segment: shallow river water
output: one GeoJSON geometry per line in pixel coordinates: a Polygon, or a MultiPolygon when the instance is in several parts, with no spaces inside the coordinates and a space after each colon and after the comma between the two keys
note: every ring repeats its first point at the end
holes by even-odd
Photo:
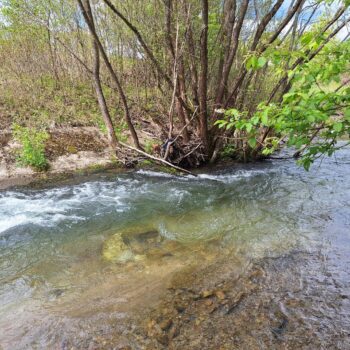
{"type": "Polygon", "coordinates": [[[69,183],[37,189],[21,188],[0,191],[0,349],[65,349],[70,344],[87,344],[85,339],[102,338],[107,334],[122,332],[131,315],[156,304],[172,278],[191,269],[204,268],[223,258],[242,269],[253,261],[266,258],[277,258],[296,251],[312,252],[321,258],[310,269],[325,269],[335,282],[334,293],[341,295],[342,303],[338,309],[329,312],[343,313],[341,328],[349,327],[350,295],[350,149],[346,148],[338,152],[336,158],[325,159],[307,172],[295,165],[294,160],[272,160],[252,165],[236,166],[192,176],[179,176],[143,170],[124,174],[104,173],[78,183],[69,183]]]}

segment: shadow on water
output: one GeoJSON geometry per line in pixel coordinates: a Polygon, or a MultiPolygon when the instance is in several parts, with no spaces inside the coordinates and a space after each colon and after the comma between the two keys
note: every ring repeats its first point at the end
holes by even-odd
{"type": "Polygon", "coordinates": [[[308,334],[319,337],[320,343],[345,345],[340,331],[349,326],[349,298],[350,196],[350,151],[344,148],[335,159],[324,160],[322,167],[315,166],[310,173],[306,173],[291,161],[271,161],[253,165],[229,167],[216,172],[184,177],[149,171],[141,171],[125,174],[104,174],[81,183],[68,184],[55,188],[34,189],[26,188],[0,192],[0,343],[4,349],[41,348],[107,348],[119,343],[141,348],[143,343],[152,348],[172,346],[181,350],[188,343],[192,349],[239,345],[248,348],[275,348],[285,340],[293,349],[301,348],[302,342],[297,325],[308,334]],[[164,308],[168,310],[171,325],[155,332],[164,317],[160,316],[164,308]],[[171,311],[180,297],[187,301],[182,311],[171,311]],[[179,312],[189,319],[186,327],[179,317],[179,312]],[[151,325],[141,326],[141,320],[150,318],[151,325]],[[212,292],[205,298],[201,293],[206,289],[212,292]],[[217,325],[210,328],[210,318],[217,325]],[[161,299],[164,305],[156,307],[161,299]]]}

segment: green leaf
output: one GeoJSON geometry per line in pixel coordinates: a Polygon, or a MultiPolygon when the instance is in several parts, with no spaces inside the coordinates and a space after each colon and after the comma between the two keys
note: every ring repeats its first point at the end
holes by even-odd
{"type": "Polygon", "coordinates": [[[246,130],[249,132],[252,130],[253,126],[251,123],[247,123],[246,126],[246,130]]]}
{"type": "Polygon", "coordinates": [[[307,118],[308,121],[312,123],[315,122],[315,116],[313,115],[308,115],[307,118]]]}
{"type": "Polygon", "coordinates": [[[248,141],[248,143],[251,148],[255,148],[256,144],[257,144],[257,142],[255,138],[249,138],[248,141]]]}
{"type": "Polygon", "coordinates": [[[309,33],[304,34],[302,38],[301,39],[301,43],[305,45],[309,44],[312,40],[314,36],[315,35],[311,32],[307,32],[309,33]]]}
{"type": "Polygon", "coordinates": [[[228,130],[234,127],[234,122],[231,122],[227,124],[226,129],[228,130]]]}
{"type": "Polygon", "coordinates": [[[337,132],[340,132],[343,128],[343,124],[341,122],[337,122],[333,124],[333,130],[337,132]]]}
{"type": "Polygon", "coordinates": [[[262,151],[262,154],[268,156],[266,155],[270,155],[272,153],[272,149],[266,148],[265,147],[262,151]]]}
{"type": "Polygon", "coordinates": [[[229,116],[236,117],[240,115],[240,111],[234,108],[230,108],[232,109],[228,109],[225,113],[226,116],[229,116]]]}
{"type": "Polygon", "coordinates": [[[260,119],[259,118],[256,114],[255,116],[250,119],[252,120],[250,120],[253,125],[257,125],[258,124],[260,119]]]}
{"type": "Polygon", "coordinates": [[[264,57],[259,57],[258,62],[258,67],[260,68],[264,67],[267,62],[267,59],[264,57]]]}
{"type": "Polygon", "coordinates": [[[257,69],[258,67],[258,58],[256,56],[252,56],[249,58],[248,59],[246,63],[246,68],[249,69],[257,69]]]}
{"type": "Polygon", "coordinates": [[[302,165],[306,171],[309,171],[310,167],[312,163],[312,160],[311,159],[307,157],[307,158],[302,159],[301,162],[302,165]]]}
{"type": "Polygon", "coordinates": [[[269,110],[265,109],[261,117],[261,120],[262,124],[267,125],[268,123],[268,111],[269,110]]]}
{"type": "Polygon", "coordinates": [[[344,115],[345,119],[349,120],[350,122],[350,108],[349,108],[345,110],[344,115]]]}

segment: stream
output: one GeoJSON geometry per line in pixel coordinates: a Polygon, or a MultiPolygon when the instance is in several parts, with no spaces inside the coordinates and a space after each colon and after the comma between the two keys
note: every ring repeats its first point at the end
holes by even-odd
{"type": "MultiPolygon", "coordinates": [[[[296,306],[296,313],[304,320],[314,317],[325,318],[324,330],[318,334],[328,337],[337,328],[345,338],[328,339],[336,350],[349,348],[350,324],[350,148],[343,148],[333,158],[321,160],[308,172],[297,166],[294,160],[271,160],[254,164],[228,166],[222,169],[204,172],[196,176],[180,176],[146,170],[117,174],[111,171],[75,182],[41,188],[19,187],[0,192],[0,349],[39,349],[104,348],[103,343],[111,334],[114,341],[128,338],[126,329],[133,330],[131,324],[161,300],[170,283],[174,284],[174,277],[205,270],[219,261],[227,261],[227,267],[244,273],[255,261],[271,260],[302,253],[304,264],[298,271],[312,274],[301,287],[303,293],[298,293],[298,300],[307,296],[312,285],[322,292],[317,298],[319,304],[324,306],[322,314],[313,315],[316,306],[310,304],[310,309],[296,306]],[[326,304],[331,295],[337,298],[337,303],[326,304]]],[[[287,283],[284,278],[273,280],[278,284],[287,283]]],[[[292,266],[298,266],[300,259],[295,258],[292,266]]]]}

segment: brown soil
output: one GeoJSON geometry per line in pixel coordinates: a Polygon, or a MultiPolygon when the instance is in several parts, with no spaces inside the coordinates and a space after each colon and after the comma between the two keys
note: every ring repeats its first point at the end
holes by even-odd
{"type": "Polygon", "coordinates": [[[0,146],[1,148],[7,146],[7,145],[9,142],[11,138],[11,134],[9,133],[2,133],[4,134],[0,134],[0,146]]]}
{"type": "Polygon", "coordinates": [[[92,151],[98,153],[102,152],[108,147],[106,140],[97,129],[93,128],[65,128],[63,129],[58,129],[50,132],[50,137],[46,144],[46,148],[45,152],[48,159],[51,161],[57,158],[57,157],[69,154],[75,154],[82,151],[92,151]]]}

